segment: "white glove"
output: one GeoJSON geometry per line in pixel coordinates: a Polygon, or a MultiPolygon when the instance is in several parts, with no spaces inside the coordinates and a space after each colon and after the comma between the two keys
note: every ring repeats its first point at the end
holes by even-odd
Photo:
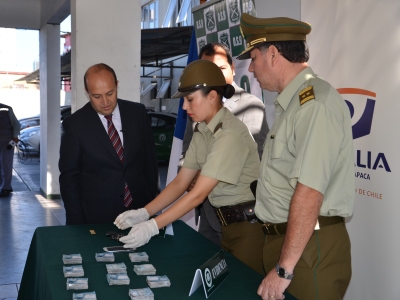
{"type": "Polygon", "coordinates": [[[149,215],[146,209],[144,208],[139,208],[141,209],[134,210],[130,210],[118,215],[114,223],[118,228],[123,230],[132,226],[148,220],[149,219],[149,215]]]}
{"type": "Polygon", "coordinates": [[[128,235],[123,237],[119,239],[119,241],[125,243],[124,248],[136,248],[142,246],[147,243],[148,243],[151,237],[159,233],[158,226],[154,218],[149,220],[133,226],[128,235]]]}

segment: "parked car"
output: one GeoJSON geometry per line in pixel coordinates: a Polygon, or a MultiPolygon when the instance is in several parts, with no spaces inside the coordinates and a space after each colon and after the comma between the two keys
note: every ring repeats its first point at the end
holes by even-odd
{"type": "MultiPolygon", "coordinates": [[[[36,153],[40,153],[40,126],[35,126],[31,127],[28,127],[20,131],[20,133],[19,137],[20,141],[18,144],[18,146],[21,151],[26,150],[30,152],[36,153]]],[[[63,131],[63,129],[61,125],[61,134],[63,131]]]]}
{"type": "MultiPolygon", "coordinates": [[[[171,151],[175,127],[177,115],[173,114],[156,112],[148,111],[149,118],[151,123],[156,150],[157,160],[169,160],[171,151]]],[[[40,153],[40,126],[31,126],[33,127],[28,127],[20,131],[19,139],[22,141],[18,144],[21,150],[26,149],[31,152],[40,153]]],[[[63,130],[61,125],[61,127],[61,133],[63,130]]]]}
{"type": "Polygon", "coordinates": [[[149,115],[153,133],[156,150],[157,158],[159,160],[169,160],[171,151],[176,122],[177,115],[168,113],[154,112],[148,111],[148,115],[149,115]]]}
{"type": "MultiPolygon", "coordinates": [[[[26,118],[19,119],[18,121],[20,122],[21,126],[21,130],[30,127],[39,126],[40,124],[40,114],[38,114],[38,115],[26,118]]],[[[69,105],[65,106],[61,106],[60,109],[60,117],[61,121],[71,114],[71,106],[69,105]]]]}

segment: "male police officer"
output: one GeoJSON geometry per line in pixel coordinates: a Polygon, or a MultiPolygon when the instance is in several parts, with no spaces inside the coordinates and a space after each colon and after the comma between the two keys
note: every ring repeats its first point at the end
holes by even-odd
{"type": "Polygon", "coordinates": [[[16,118],[11,107],[0,103],[0,197],[6,197],[13,191],[11,186],[12,172],[13,161],[14,147],[13,142],[15,143],[19,142],[18,137],[20,130],[20,124],[16,118]]]}
{"type": "Polygon", "coordinates": [[[343,217],[352,216],[354,201],[354,172],[352,132],[349,111],[344,101],[335,89],[327,82],[318,77],[307,64],[309,56],[305,36],[312,30],[309,24],[288,18],[275,18],[263,19],[244,14],[241,17],[241,29],[248,46],[238,59],[252,59],[248,71],[253,72],[261,88],[280,93],[275,100],[276,115],[275,122],[266,139],[261,164],[260,177],[258,181],[255,210],[257,216],[264,225],[265,238],[264,247],[264,268],[267,275],[258,289],[258,293],[264,299],[283,299],[283,293],[286,289],[298,299],[342,299],[349,283],[351,276],[350,242],[343,217]]]}

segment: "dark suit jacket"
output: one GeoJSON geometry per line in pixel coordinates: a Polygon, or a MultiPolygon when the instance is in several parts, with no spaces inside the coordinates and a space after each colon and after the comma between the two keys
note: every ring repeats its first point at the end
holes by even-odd
{"type": "Polygon", "coordinates": [[[60,172],[60,189],[66,212],[66,224],[112,223],[119,214],[129,209],[141,208],[154,199],[158,192],[158,170],[153,136],[147,112],[142,104],[118,99],[118,103],[123,131],[124,155],[124,165],[120,161],[105,129],[97,113],[92,107],[90,102],[63,121],[64,132],[61,141],[59,166],[60,172]],[[127,182],[133,198],[132,204],[126,209],[123,204],[124,186],[125,181],[127,182]]]}

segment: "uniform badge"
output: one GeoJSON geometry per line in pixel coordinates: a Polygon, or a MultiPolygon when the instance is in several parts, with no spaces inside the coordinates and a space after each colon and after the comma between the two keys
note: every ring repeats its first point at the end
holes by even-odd
{"type": "Polygon", "coordinates": [[[309,101],[315,99],[314,91],[312,86],[308,86],[299,93],[300,106],[309,101]]]}

